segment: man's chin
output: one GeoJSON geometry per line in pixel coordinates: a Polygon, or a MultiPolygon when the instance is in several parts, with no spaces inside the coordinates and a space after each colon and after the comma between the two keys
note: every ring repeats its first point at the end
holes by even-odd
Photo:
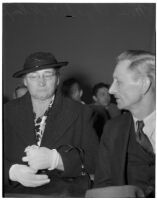
{"type": "Polygon", "coordinates": [[[117,105],[118,109],[124,109],[124,105],[123,105],[119,102],[117,102],[117,105]]]}

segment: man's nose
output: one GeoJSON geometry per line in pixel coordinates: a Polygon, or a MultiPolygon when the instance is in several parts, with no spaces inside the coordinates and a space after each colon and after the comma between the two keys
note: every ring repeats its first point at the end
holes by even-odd
{"type": "Polygon", "coordinates": [[[115,85],[113,82],[109,89],[109,93],[111,94],[115,94],[116,91],[115,88],[116,90],[115,85]]]}

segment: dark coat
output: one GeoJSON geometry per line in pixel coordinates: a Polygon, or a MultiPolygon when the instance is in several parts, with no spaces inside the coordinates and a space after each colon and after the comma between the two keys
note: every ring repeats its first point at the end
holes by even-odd
{"type": "Polygon", "coordinates": [[[105,109],[106,108],[100,105],[91,104],[89,105],[93,111],[92,115],[93,121],[93,126],[98,136],[99,140],[100,140],[103,130],[104,126],[109,119],[111,118],[108,111],[105,109]]]}
{"type": "Polygon", "coordinates": [[[133,137],[135,138],[134,122],[132,116],[128,111],[122,115],[113,119],[113,120],[109,121],[104,128],[99,151],[99,155],[98,164],[96,168],[95,178],[95,182],[94,187],[100,187],[124,185],[130,184],[132,185],[137,185],[143,189],[147,185],[146,189],[150,184],[151,186],[155,185],[154,179],[155,175],[154,165],[152,161],[150,161],[150,157],[142,148],[136,141],[136,139],[133,140],[133,137]],[[133,166],[133,174],[127,174],[128,157],[128,149],[130,149],[134,156],[135,161],[132,161],[131,166],[133,166]],[[128,181],[128,177],[133,176],[135,179],[130,183],[128,181]],[[130,137],[133,142],[135,143],[130,143],[130,137]],[[130,144],[134,146],[131,147],[130,144]]]}
{"type": "MultiPolygon", "coordinates": [[[[83,148],[85,152],[85,165],[89,172],[90,173],[94,173],[95,167],[95,160],[97,153],[98,140],[94,131],[92,127],[90,119],[91,113],[90,109],[86,106],[73,101],[67,98],[63,97],[59,94],[57,94],[53,105],[47,119],[47,123],[44,134],[40,145],[51,149],[53,148],[57,148],[61,145],[66,145],[68,144],[83,148]]],[[[8,174],[10,168],[14,163],[20,164],[24,164],[21,159],[24,155],[24,149],[29,145],[35,144],[35,139],[34,122],[32,105],[31,100],[29,93],[21,98],[12,101],[4,105],[4,156],[5,160],[4,165],[4,175],[5,185],[11,187],[15,187],[18,183],[9,181],[8,174]]],[[[64,171],[60,176],[73,177],[78,176],[80,172],[81,166],[80,159],[78,153],[74,150],[67,153],[66,148],[61,148],[58,150],[62,158],[64,166],[64,171]]]]}

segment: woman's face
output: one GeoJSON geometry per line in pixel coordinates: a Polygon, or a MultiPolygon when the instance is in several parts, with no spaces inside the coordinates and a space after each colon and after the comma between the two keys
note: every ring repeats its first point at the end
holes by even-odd
{"type": "Polygon", "coordinates": [[[29,92],[30,92],[31,97],[34,99],[42,100],[46,100],[52,97],[55,92],[56,88],[59,83],[59,78],[57,74],[55,69],[51,68],[53,69],[46,69],[33,72],[26,74],[26,75],[24,79],[24,83],[27,87],[29,92]]]}

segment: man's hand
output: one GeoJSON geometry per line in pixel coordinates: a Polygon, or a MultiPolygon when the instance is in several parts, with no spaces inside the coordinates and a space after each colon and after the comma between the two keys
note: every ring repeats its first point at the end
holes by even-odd
{"type": "Polygon", "coordinates": [[[112,186],[101,188],[94,188],[96,189],[87,190],[86,194],[86,198],[128,198],[143,197],[144,199],[144,192],[139,188],[135,186],[129,185],[124,185],[122,186],[112,186]]]}
{"type": "Polygon", "coordinates": [[[26,148],[26,157],[24,157],[21,159],[25,162],[28,162],[28,164],[31,168],[36,170],[47,169],[52,170],[56,168],[57,168],[59,161],[60,156],[58,152],[54,149],[52,149],[52,150],[45,147],[40,147],[36,148],[32,147],[34,148],[28,147],[30,148],[26,148]]]}
{"type": "Polygon", "coordinates": [[[29,187],[37,187],[43,185],[44,185],[50,182],[50,180],[47,175],[40,175],[36,174],[37,171],[32,169],[29,167],[25,165],[15,164],[16,165],[12,165],[9,172],[10,180],[19,182],[20,183],[24,186],[29,187]]]}

